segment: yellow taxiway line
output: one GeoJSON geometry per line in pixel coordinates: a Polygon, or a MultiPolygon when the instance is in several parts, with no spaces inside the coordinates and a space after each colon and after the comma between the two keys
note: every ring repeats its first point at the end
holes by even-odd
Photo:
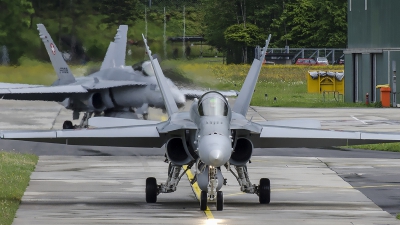
{"type": "MultiPolygon", "coordinates": [[[[201,191],[201,190],[198,185],[197,181],[192,185],[192,189],[195,194],[197,199],[200,201],[201,191]]],[[[207,219],[214,219],[214,217],[210,210],[208,206],[204,212],[207,217],[207,219]]],[[[193,180],[194,179],[194,175],[192,173],[190,169],[186,171],[186,175],[187,175],[189,182],[193,180]]],[[[184,170],[188,169],[187,168],[187,166],[185,164],[183,167],[184,170]]]]}

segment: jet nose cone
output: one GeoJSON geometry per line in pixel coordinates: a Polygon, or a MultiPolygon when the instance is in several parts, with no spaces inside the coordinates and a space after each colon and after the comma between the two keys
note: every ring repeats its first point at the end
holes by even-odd
{"type": "Polygon", "coordinates": [[[231,143],[229,138],[225,136],[217,135],[206,135],[199,140],[199,144],[198,149],[200,159],[206,164],[215,167],[219,167],[225,164],[229,159],[231,155],[231,143]]]}
{"type": "Polygon", "coordinates": [[[224,157],[222,153],[222,151],[218,150],[212,150],[209,155],[209,159],[211,163],[211,165],[217,167],[221,166],[225,163],[224,161],[224,157]]]}

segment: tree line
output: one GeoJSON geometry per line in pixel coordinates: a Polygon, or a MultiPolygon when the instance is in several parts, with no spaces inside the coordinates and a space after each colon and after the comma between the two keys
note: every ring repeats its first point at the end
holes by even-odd
{"type": "Polygon", "coordinates": [[[168,34],[177,36],[182,35],[182,9],[184,5],[187,9],[186,22],[191,25],[186,34],[204,36],[208,44],[224,52],[236,63],[244,62],[254,56],[247,51],[263,43],[268,34],[272,34],[271,47],[328,47],[345,48],[347,41],[347,0],[17,0],[0,0],[0,46],[7,46],[11,63],[16,64],[21,56],[32,58],[46,58],[41,50],[41,43],[37,37],[36,24],[41,22],[49,24],[48,29],[57,34],[53,38],[62,49],[72,55],[84,53],[93,59],[101,59],[111,38],[116,33],[111,31],[119,24],[137,25],[147,19],[153,25],[152,29],[162,31],[163,27],[163,7],[167,9],[167,26],[176,26],[168,34]],[[144,12],[146,8],[146,18],[144,12]]]}

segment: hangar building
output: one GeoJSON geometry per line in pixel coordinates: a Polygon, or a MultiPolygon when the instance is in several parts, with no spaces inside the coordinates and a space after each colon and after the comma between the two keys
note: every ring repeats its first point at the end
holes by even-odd
{"type": "MultiPolygon", "coordinates": [[[[375,102],[380,100],[380,90],[376,89],[376,85],[383,84],[392,84],[392,61],[396,61],[397,67],[400,72],[400,15],[399,11],[400,7],[400,0],[348,0],[348,5],[347,13],[348,21],[348,45],[345,51],[345,94],[344,98],[346,102],[365,102],[366,94],[369,93],[369,101],[375,102]]],[[[399,83],[397,81],[397,90],[400,90],[399,83]]],[[[396,99],[400,99],[398,94],[396,99]]]]}

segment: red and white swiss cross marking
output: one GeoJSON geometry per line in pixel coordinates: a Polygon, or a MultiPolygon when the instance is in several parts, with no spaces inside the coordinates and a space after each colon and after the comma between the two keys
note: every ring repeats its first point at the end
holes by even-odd
{"type": "Polygon", "coordinates": [[[50,47],[53,55],[55,55],[56,54],[55,47],[53,43],[50,43],[50,47]]]}

